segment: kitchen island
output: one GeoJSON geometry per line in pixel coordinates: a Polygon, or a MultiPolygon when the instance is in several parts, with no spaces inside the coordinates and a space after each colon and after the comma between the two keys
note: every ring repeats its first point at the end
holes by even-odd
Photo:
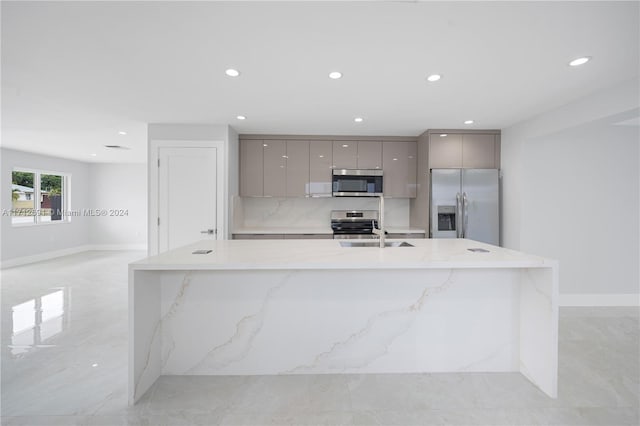
{"type": "Polygon", "coordinates": [[[557,397],[558,262],[466,239],[406,239],[415,247],[342,247],[338,240],[204,241],[132,263],[129,268],[129,403],[134,404],[161,375],[235,375],[461,372],[520,372],[551,397],[557,397]],[[197,250],[212,251],[205,254],[192,254],[197,250]]]}

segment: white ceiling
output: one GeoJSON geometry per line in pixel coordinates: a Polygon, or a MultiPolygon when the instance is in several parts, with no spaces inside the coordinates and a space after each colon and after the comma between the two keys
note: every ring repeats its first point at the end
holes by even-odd
{"type": "Polygon", "coordinates": [[[639,2],[288,2],[282,3],[260,2],[135,2],[2,2],[2,146],[92,162],[144,162],[146,158],[146,123],[229,123],[240,133],[416,135],[429,128],[503,128],[609,86],[639,77],[639,2]],[[570,68],[567,61],[587,54],[594,59],[583,67],[570,68]],[[103,144],[128,145],[132,150],[109,152],[103,144]],[[341,80],[328,80],[327,73],[337,69],[345,75],[341,80]],[[243,73],[233,80],[223,73],[231,66],[243,73]],[[428,83],[425,78],[433,72],[444,75],[438,83],[428,83]],[[461,124],[466,119],[476,120],[472,127],[461,124]],[[352,121],[357,115],[366,118],[361,124],[352,121]],[[235,118],[239,113],[248,117],[242,123],[235,118]]]}

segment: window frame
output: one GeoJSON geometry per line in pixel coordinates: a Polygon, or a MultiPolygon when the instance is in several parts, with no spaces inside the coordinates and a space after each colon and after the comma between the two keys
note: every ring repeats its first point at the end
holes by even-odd
{"type": "Polygon", "coordinates": [[[34,191],[33,193],[34,207],[35,212],[41,210],[41,199],[42,195],[41,188],[41,175],[52,175],[61,176],[62,180],[62,203],[61,208],[63,217],[59,220],[42,221],[40,214],[35,214],[33,222],[13,223],[13,214],[11,218],[11,226],[16,228],[21,227],[42,226],[66,224],[70,223],[72,215],[68,213],[70,209],[71,191],[71,173],[25,167],[16,166],[12,168],[12,177],[11,182],[13,185],[13,172],[34,173],[34,191]]]}

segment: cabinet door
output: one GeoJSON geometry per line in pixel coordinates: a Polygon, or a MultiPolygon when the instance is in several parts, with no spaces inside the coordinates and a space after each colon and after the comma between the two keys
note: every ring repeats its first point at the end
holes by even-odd
{"type": "Polygon", "coordinates": [[[303,197],[308,195],[309,171],[309,141],[288,140],[286,143],[286,197],[303,197]]]}
{"type": "Polygon", "coordinates": [[[496,168],[495,160],[496,156],[495,151],[496,139],[496,135],[492,134],[464,134],[462,137],[462,168],[496,168]]]}
{"type": "Polygon", "coordinates": [[[333,168],[338,169],[357,169],[357,141],[333,141],[333,168]]]}
{"type": "Polygon", "coordinates": [[[388,197],[408,198],[412,198],[416,197],[417,162],[417,146],[415,142],[389,142],[385,141],[383,144],[384,195],[388,197]]]}
{"type": "Polygon", "coordinates": [[[263,196],[263,140],[240,140],[240,195],[248,197],[259,197],[263,196]]]}
{"type": "Polygon", "coordinates": [[[386,238],[393,239],[421,239],[425,238],[425,233],[389,233],[386,238]]]}
{"type": "Polygon", "coordinates": [[[309,195],[314,196],[332,196],[332,181],[333,145],[332,141],[311,141],[309,144],[309,195]]]}
{"type": "Polygon", "coordinates": [[[233,234],[233,239],[238,240],[263,240],[280,239],[284,239],[284,234],[233,234]]]}
{"type": "Polygon", "coordinates": [[[284,239],[333,239],[333,234],[284,234],[284,239]]]}
{"type": "Polygon", "coordinates": [[[265,140],[263,144],[264,162],[264,196],[281,197],[286,197],[286,143],[282,140],[265,140]]]}
{"type": "Polygon", "coordinates": [[[382,169],[382,142],[378,141],[358,141],[357,146],[357,169],[382,169]]]}
{"type": "Polygon", "coordinates": [[[462,168],[462,134],[446,134],[446,136],[442,136],[438,134],[430,134],[429,159],[429,168],[462,168]]]}

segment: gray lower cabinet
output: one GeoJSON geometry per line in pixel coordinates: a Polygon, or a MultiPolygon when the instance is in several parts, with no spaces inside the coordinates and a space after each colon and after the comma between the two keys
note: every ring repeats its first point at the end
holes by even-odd
{"type": "Polygon", "coordinates": [[[284,239],[284,234],[232,234],[232,238],[236,240],[263,240],[280,239],[284,239]]]}
{"type": "Polygon", "coordinates": [[[233,234],[232,238],[236,240],[261,240],[284,239],[333,239],[333,234],[233,234]]]}
{"type": "Polygon", "coordinates": [[[333,239],[333,234],[284,234],[284,239],[333,239]]]}
{"type": "Polygon", "coordinates": [[[387,238],[392,239],[418,239],[425,238],[425,233],[389,233],[388,235],[387,233],[387,238]]]}

